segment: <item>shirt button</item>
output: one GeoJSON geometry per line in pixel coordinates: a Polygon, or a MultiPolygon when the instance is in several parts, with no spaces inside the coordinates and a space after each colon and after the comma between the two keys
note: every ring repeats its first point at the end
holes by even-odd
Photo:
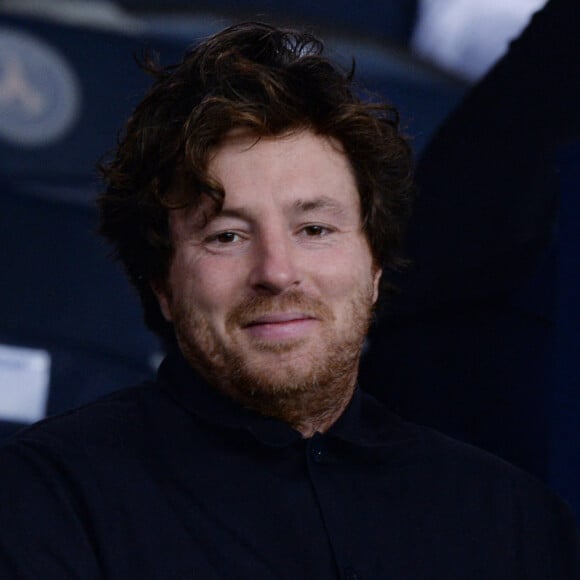
{"type": "Polygon", "coordinates": [[[348,568],[344,570],[344,579],[347,580],[358,580],[359,578],[358,574],[352,568],[348,568]]]}
{"type": "Polygon", "coordinates": [[[316,447],[313,447],[311,451],[312,459],[315,463],[322,463],[323,453],[321,449],[316,447]]]}

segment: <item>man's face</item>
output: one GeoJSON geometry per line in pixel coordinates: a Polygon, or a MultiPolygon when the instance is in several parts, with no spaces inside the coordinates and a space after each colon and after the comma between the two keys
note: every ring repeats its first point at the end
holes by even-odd
{"type": "Polygon", "coordinates": [[[281,137],[260,139],[239,133],[231,135],[210,158],[208,173],[222,185],[226,195],[221,211],[212,214],[210,202],[194,209],[171,210],[169,221],[174,253],[165,285],[156,290],[164,316],[173,323],[180,348],[190,362],[213,383],[228,383],[232,389],[273,393],[305,390],[336,379],[355,383],[361,347],[367,331],[372,307],[377,298],[380,270],[374,266],[369,244],[362,230],[359,195],[349,162],[336,143],[306,131],[281,137]]]}

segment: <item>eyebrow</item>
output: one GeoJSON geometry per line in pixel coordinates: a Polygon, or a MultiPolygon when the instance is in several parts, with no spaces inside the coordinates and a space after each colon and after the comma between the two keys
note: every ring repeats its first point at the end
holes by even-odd
{"type": "Polygon", "coordinates": [[[228,217],[239,218],[249,220],[250,218],[249,212],[247,211],[245,207],[240,207],[238,208],[223,208],[216,212],[211,218],[212,219],[223,217],[228,217]]]}
{"type": "MultiPolygon", "coordinates": [[[[290,212],[298,214],[303,214],[322,209],[329,210],[338,215],[343,214],[345,210],[344,206],[332,198],[327,196],[321,196],[313,199],[299,199],[293,202],[290,208],[290,212]]],[[[253,218],[251,213],[246,206],[239,206],[241,207],[223,208],[210,217],[208,222],[222,217],[239,219],[251,222],[253,218]]]]}
{"type": "Polygon", "coordinates": [[[296,200],[293,204],[293,209],[301,213],[304,213],[321,209],[327,209],[337,213],[344,213],[344,206],[334,199],[326,196],[322,196],[313,199],[305,200],[296,200]]]}

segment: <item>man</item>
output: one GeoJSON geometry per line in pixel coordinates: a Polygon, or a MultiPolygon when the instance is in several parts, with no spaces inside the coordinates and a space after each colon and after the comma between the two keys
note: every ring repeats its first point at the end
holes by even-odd
{"type": "Polygon", "coordinates": [[[158,79],[129,121],[114,158],[103,169],[108,186],[100,201],[101,227],[140,293],[148,325],[166,339],[172,351],[161,366],[156,382],[127,389],[23,432],[0,451],[0,578],[262,578],[535,579],[579,577],[578,540],[567,508],[536,481],[496,458],[395,417],[355,386],[360,353],[384,272],[401,262],[396,253],[411,187],[409,146],[398,130],[396,112],[387,105],[362,103],[353,92],[350,79],[321,55],[321,43],[307,35],[254,23],[229,28],[193,49],[178,66],[164,69],[148,64],[158,79]]]}

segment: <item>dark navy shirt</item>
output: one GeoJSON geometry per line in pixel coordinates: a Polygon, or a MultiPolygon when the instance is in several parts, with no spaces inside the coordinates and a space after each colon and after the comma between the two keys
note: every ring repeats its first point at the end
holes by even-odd
{"type": "Polygon", "coordinates": [[[0,451],[0,578],[24,580],[111,579],[333,579],[552,580],[580,578],[580,552],[577,532],[566,506],[531,477],[491,455],[399,419],[368,395],[358,390],[343,416],[328,432],[306,439],[283,423],[245,410],[201,381],[179,355],[172,355],[162,363],[157,381],[121,391],[72,412],[40,422],[6,443],[0,451]]]}

